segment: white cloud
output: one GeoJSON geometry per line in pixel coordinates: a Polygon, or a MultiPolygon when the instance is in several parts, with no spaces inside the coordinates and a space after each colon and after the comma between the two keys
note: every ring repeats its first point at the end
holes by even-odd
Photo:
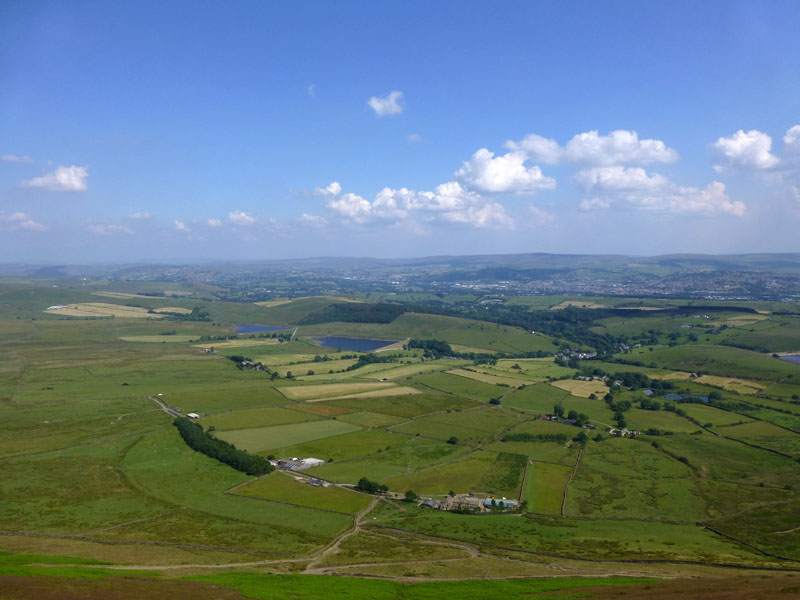
{"type": "Polygon", "coordinates": [[[52,191],[85,191],[87,188],[87,183],[88,171],[87,167],[71,166],[68,167],[60,166],[53,172],[21,182],[19,186],[24,187],[40,188],[52,191]]]}
{"type": "Polygon", "coordinates": [[[119,233],[130,235],[134,234],[133,230],[125,226],[110,224],[89,224],[86,229],[95,235],[110,236],[119,233]]]}
{"type": "Polygon", "coordinates": [[[532,225],[543,226],[553,224],[556,220],[555,215],[534,205],[529,205],[528,210],[530,217],[530,222],[532,225]]]}
{"type": "Polygon", "coordinates": [[[27,163],[31,163],[35,162],[33,158],[27,155],[23,156],[16,155],[12,154],[5,154],[0,156],[0,160],[6,162],[27,163]]]}
{"type": "Polygon", "coordinates": [[[256,222],[256,218],[242,211],[232,211],[228,213],[228,217],[229,221],[235,225],[242,226],[249,226],[256,222]]]}
{"type": "Polygon", "coordinates": [[[747,132],[740,130],[729,137],[720,137],[713,145],[716,162],[714,167],[718,172],[723,170],[727,167],[735,167],[743,169],[769,169],[778,166],[780,159],[771,153],[772,140],[770,136],[758,130],[751,130],[747,132]]]}
{"type": "Polygon", "coordinates": [[[518,142],[510,140],[504,145],[511,150],[524,152],[530,160],[550,164],[565,162],[577,165],[606,166],[625,164],[646,164],[675,162],[679,157],[677,151],[666,146],[663,141],[655,139],[646,139],[640,140],[636,131],[616,130],[604,136],[593,130],[575,135],[563,148],[555,140],[542,137],[536,134],[530,134],[518,142]]]}
{"type": "Polygon", "coordinates": [[[316,85],[312,83],[307,85],[307,95],[311,97],[315,97],[316,89],[316,85]]]}
{"type": "Polygon", "coordinates": [[[372,205],[364,198],[356,194],[348,193],[338,198],[328,200],[325,205],[339,216],[356,223],[363,223],[367,221],[371,214],[372,205]]]}
{"type": "Polygon", "coordinates": [[[128,219],[132,220],[147,221],[152,219],[152,215],[147,212],[137,212],[127,215],[128,219]]]}
{"type": "Polygon", "coordinates": [[[394,227],[402,227],[418,233],[422,231],[418,219],[428,223],[438,220],[446,222],[470,224],[477,227],[513,227],[513,220],[506,212],[503,206],[497,203],[488,201],[478,194],[463,187],[459,182],[452,181],[437,186],[434,191],[416,191],[405,188],[396,189],[386,188],[382,189],[371,203],[363,197],[353,194],[345,194],[339,198],[331,198],[326,203],[326,207],[338,217],[347,221],[358,224],[378,222],[388,223],[394,227]]]}
{"type": "Polygon", "coordinates": [[[421,142],[423,138],[422,137],[419,133],[412,133],[407,136],[407,141],[411,143],[416,143],[421,142]]]}
{"type": "Polygon", "coordinates": [[[789,129],[783,137],[784,151],[787,154],[800,154],[800,125],[795,125],[789,129]]]}
{"type": "Polygon", "coordinates": [[[532,194],[542,189],[552,189],[556,187],[556,179],[544,176],[538,166],[525,167],[527,156],[523,152],[515,151],[496,157],[488,149],[482,148],[473,154],[471,160],[464,162],[461,168],[455,172],[455,178],[468,187],[490,193],[503,193],[532,194]]]}
{"type": "Polygon", "coordinates": [[[211,227],[221,227],[223,222],[219,219],[215,218],[210,218],[208,219],[207,220],[207,225],[211,227]]]}
{"type": "Polygon", "coordinates": [[[327,220],[323,216],[311,215],[307,213],[302,213],[298,220],[305,225],[315,227],[322,227],[327,224],[327,220]]]}
{"type": "Polygon", "coordinates": [[[29,219],[29,220],[22,221],[19,225],[19,227],[28,231],[33,231],[38,232],[45,231],[50,228],[38,222],[29,219]]]}
{"type": "Polygon", "coordinates": [[[403,112],[403,105],[400,104],[403,94],[399,91],[391,91],[385,98],[375,97],[377,96],[370,97],[367,103],[374,111],[378,117],[389,115],[399,114],[403,112]]]}
{"type": "Polygon", "coordinates": [[[450,211],[443,213],[443,218],[449,222],[469,224],[477,227],[485,227],[490,226],[504,228],[510,228],[514,226],[514,221],[506,212],[504,207],[500,204],[495,202],[488,202],[480,206],[472,206],[456,211],[450,211]]]}
{"type": "Polygon", "coordinates": [[[701,214],[705,215],[724,214],[735,216],[742,216],[747,208],[741,201],[731,201],[726,194],[725,184],[715,181],[702,189],[691,187],[675,187],[667,191],[649,194],[631,195],[626,198],[628,203],[644,210],[676,214],[701,214]]]}
{"type": "Polygon", "coordinates": [[[336,181],[333,181],[324,188],[319,187],[315,189],[315,193],[319,195],[331,195],[335,196],[341,193],[342,187],[340,183],[336,181]]]}
{"type": "Polygon", "coordinates": [[[610,208],[612,203],[610,199],[606,198],[596,197],[595,198],[582,200],[580,204],[580,211],[591,211],[604,210],[610,208]]]}
{"type": "Polygon", "coordinates": [[[23,212],[14,212],[7,215],[3,212],[0,211],[0,223],[8,223],[11,225],[11,229],[22,229],[36,232],[45,231],[50,228],[32,219],[31,216],[23,212]]]}
{"type": "Polygon", "coordinates": [[[651,176],[642,168],[635,167],[611,166],[609,167],[598,167],[580,171],[575,177],[576,181],[587,191],[600,191],[646,190],[662,187],[668,183],[668,178],[656,173],[651,176]]]}
{"type": "Polygon", "coordinates": [[[178,220],[174,220],[173,222],[174,228],[178,231],[186,232],[190,232],[191,231],[190,227],[187,226],[185,222],[178,220]]]}
{"type": "Polygon", "coordinates": [[[536,134],[529,134],[519,142],[509,140],[503,145],[507,148],[513,151],[520,151],[525,153],[531,160],[548,164],[558,164],[563,158],[564,150],[555,140],[546,138],[536,134]]]}

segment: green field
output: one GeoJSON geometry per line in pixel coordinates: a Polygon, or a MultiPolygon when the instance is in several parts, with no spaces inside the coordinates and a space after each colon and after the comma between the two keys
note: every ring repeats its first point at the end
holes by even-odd
{"type": "Polygon", "coordinates": [[[528,504],[528,509],[532,512],[543,514],[560,515],[564,496],[564,489],[573,470],[571,467],[542,462],[534,462],[529,465],[525,483],[525,490],[524,497],[528,504]]]}
{"type": "MultiPolygon", "coordinates": [[[[233,289],[204,283],[59,279],[16,281],[0,280],[0,554],[0,572],[59,581],[152,581],[154,586],[196,582],[173,578],[186,576],[229,586],[214,589],[212,598],[246,588],[253,597],[440,598],[535,598],[575,587],[553,577],[637,573],[669,578],[742,575],[721,565],[785,568],[800,558],[797,517],[800,506],[800,366],[727,343],[790,347],[799,321],[789,303],[754,305],[774,312],[761,314],[724,310],[702,320],[665,313],[590,317],[605,309],[546,310],[564,302],[685,306],[686,301],[556,296],[513,297],[509,294],[358,291],[350,297],[306,297],[254,304],[243,287],[234,302],[223,299],[233,289]],[[476,316],[509,303],[522,323],[529,307],[563,320],[557,348],[551,337],[492,322],[408,312],[389,323],[323,323],[300,327],[300,337],[288,342],[233,334],[239,323],[290,325],[337,302],[380,299],[434,302],[440,311],[476,316]],[[276,458],[315,457],[326,463],[296,476],[279,470],[257,479],[189,448],[158,401],[182,413],[198,412],[201,426],[240,449],[276,458]],[[714,396],[709,404],[668,401],[682,412],[641,410],[642,388],[613,390],[628,428],[644,432],[636,438],[615,438],[608,433],[618,418],[603,397],[609,388],[597,382],[597,398],[591,399],[576,374],[635,372],[673,382],[675,392],[714,396]],[[492,359],[422,359],[422,350],[392,350],[395,359],[333,374],[356,361],[307,339],[324,334],[403,340],[411,338],[447,340],[457,351],[488,351],[492,359]],[[458,514],[422,508],[402,497],[407,490],[426,496],[467,493],[526,501],[515,513],[458,514]],[[53,304],[96,304],[99,292],[109,314],[175,308],[208,310],[210,321],[72,317],[41,312],[53,304]],[[557,366],[551,352],[586,348],[606,332],[625,337],[630,350],[595,360],[572,360],[570,368],[557,366]],[[594,430],[539,419],[557,407],[587,415],[594,430]],[[374,496],[347,489],[364,477],[389,487],[389,494],[374,496]],[[563,434],[561,441],[501,441],[508,433],[563,434]],[[237,368],[233,355],[245,355],[270,366],[276,373],[237,368]],[[318,488],[296,478],[319,477],[336,484],[318,488]],[[192,296],[148,296],[170,290],[192,296]]],[[[114,597],[99,588],[73,589],[87,597],[114,597]]],[[[599,594],[594,590],[567,592],[566,598],[599,594]]],[[[297,285],[289,280],[262,288],[297,285]]],[[[176,598],[171,587],[159,595],[176,598]]]]}
{"type": "Polygon", "coordinates": [[[279,473],[273,473],[236,489],[237,494],[279,502],[345,513],[355,514],[366,507],[371,500],[370,496],[334,486],[324,487],[315,487],[302,480],[296,480],[292,477],[279,473]]]}
{"type": "Polygon", "coordinates": [[[660,367],[682,371],[695,372],[699,371],[715,375],[760,380],[779,378],[791,375],[800,377],[800,365],[794,364],[759,353],[733,347],[698,345],[688,345],[674,348],[662,349],[644,353],[624,356],[626,360],[634,360],[639,357],[660,367]]]}
{"type": "Polygon", "coordinates": [[[357,431],[362,428],[356,425],[336,420],[328,419],[263,427],[220,431],[216,435],[220,438],[248,451],[256,453],[319,439],[357,431]]]}
{"type": "Polygon", "coordinates": [[[264,408],[246,409],[217,414],[206,417],[201,420],[201,424],[205,427],[214,427],[218,430],[244,429],[258,427],[264,427],[317,420],[323,418],[315,415],[285,408],[273,407],[264,408]]]}
{"type": "Polygon", "coordinates": [[[337,462],[308,470],[308,474],[342,483],[355,483],[362,477],[367,477],[373,480],[382,481],[394,475],[412,473],[445,462],[452,461],[473,451],[470,448],[447,444],[440,441],[423,438],[409,438],[396,434],[399,439],[384,450],[359,458],[337,462]]]}

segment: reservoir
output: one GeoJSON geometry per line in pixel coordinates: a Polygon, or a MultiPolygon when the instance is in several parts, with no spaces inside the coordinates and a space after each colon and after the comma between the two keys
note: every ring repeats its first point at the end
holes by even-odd
{"type": "Polygon", "coordinates": [[[338,348],[343,350],[347,350],[365,352],[370,352],[393,343],[393,341],[358,338],[338,337],[329,337],[317,337],[312,339],[319,341],[323,347],[338,348]]]}
{"type": "Polygon", "coordinates": [[[787,355],[781,356],[782,360],[796,364],[800,364],[800,354],[790,354],[792,355],[787,355]]]}
{"type": "Polygon", "coordinates": [[[268,332],[275,331],[286,330],[289,328],[278,326],[265,325],[251,324],[241,324],[236,326],[236,332],[240,334],[253,333],[268,332]]]}

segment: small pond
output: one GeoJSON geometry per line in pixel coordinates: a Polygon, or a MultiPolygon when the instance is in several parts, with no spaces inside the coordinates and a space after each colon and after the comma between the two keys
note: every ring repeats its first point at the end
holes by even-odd
{"type": "Polygon", "coordinates": [[[358,338],[338,337],[326,336],[328,337],[320,337],[312,338],[320,342],[323,347],[336,348],[347,350],[365,352],[370,352],[393,343],[393,341],[358,338]]]}
{"type": "Polygon", "coordinates": [[[787,355],[781,356],[782,360],[796,364],[800,364],[800,354],[790,354],[792,355],[787,355]]]}
{"type": "Polygon", "coordinates": [[[263,325],[253,324],[241,324],[236,326],[236,332],[240,334],[255,333],[277,331],[283,330],[287,330],[288,328],[280,326],[263,325]]]}

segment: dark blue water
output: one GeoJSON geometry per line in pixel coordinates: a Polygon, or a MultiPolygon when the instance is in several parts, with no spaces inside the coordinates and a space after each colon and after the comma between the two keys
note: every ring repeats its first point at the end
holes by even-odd
{"type": "Polygon", "coordinates": [[[790,355],[782,356],[781,358],[782,360],[796,364],[800,364],[800,354],[792,354],[794,355],[790,355]]]}
{"type": "Polygon", "coordinates": [[[689,398],[694,399],[698,399],[704,403],[708,403],[708,396],[698,395],[685,395],[670,393],[665,395],[665,400],[680,400],[689,398]]]}
{"type": "Polygon", "coordinates": [[[337,348],[347,350],[365,352],[370,352],[393,343],[392,341],[356,338],[340,337],[332,337],[318,337],[313,339],[321,342],[323,347],[337,348]]]}
{"type": "Polygon", "coordinates": [[[236,332],[240,334],[252,333],[267,332],[283,330],[287,330],[287,327],[273,326],[268,325],[246,324],[236,325],[236,332]]]}

